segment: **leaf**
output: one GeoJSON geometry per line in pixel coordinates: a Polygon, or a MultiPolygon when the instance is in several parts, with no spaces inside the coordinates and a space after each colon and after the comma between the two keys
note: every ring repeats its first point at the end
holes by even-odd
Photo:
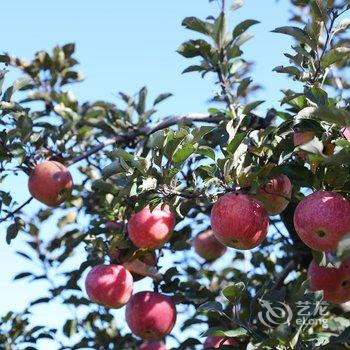
{"type": "Polygon", "coordinates": [[[227,152],[231,153],[229,154],[234,154],[239,146],[242,142],[248,133],[248,131],[244,132],[238,133],[236,135],[227,146],[227,152]]]}
{"type": "Polygon", "coordinates": [[[204,58],[210,57],[209,56],[212,48],[210,44],[203,40],[190,40],[188,41],[183,43],[177,50],[178,53],[187,58],[192,58],[194,57],[201,56],[204,58]]]}
{"type": "Polygon", "coordinates": [[[249,85],[251,84],[252,80],[249,76],[248,78],[243,79],[240,83],[237,89],[237,96],[243,96],[245,93],[249,85]]]}
{"type": "Polygon", "coordinates": [[[30,272],[23,272],[18,274],[12,279],[15,280],[16,280],[31,276],[34,275],[30,272]]]}
{"type": "Polygon", "coordinates": [[[27,87],[31,85],[32,81],[32,79],[28,78],[18,78],[13,85],[6,90],[3,96],[2,100],[5,101],[11,101],[11,99],[14,93],[17,91],[27,87]]]}
{"type": "Polygon", "coordinates": [[[309,45],[311,48],[316,49],[317,47],[317,43],[313,41],[310,37],[307,32],[297,27],[289,26],[285,26],[283,27],[279,27],[273,30],[272,32],[283,34],[291,36],[297,40],[298,41],[309,45]]]}
{"type": "Polygon", "coordinates": [[[197,311],[215,311],[222,312],[223,308],[221,303],[216,301],[210,301],[200,305],[197,309],[197,311]]]}
{"type": "Polygon", "coordinates": [[[245,108],[244,108],[242,113],[246,115],[248,114],[257,107],[261,104],[265,102],[264,100],[257,100],[259,101],[254,101],[246,105],[245,108]]]}
{"type": "Polygon", "coordinates": [[[177,148],[172,157],[172,161],[176,163],[181,163],[185,161],[189,156],[195,152],[197,147],[195,145],[191,143],[188,143],[184,145],[181,145],[177,148]]]}
{"type": "Polygon", "coordinates": [[[312,0],[311,3],[311,9],[313,14],[318,20],[323,21],[327,21],[328,16],[327,11],[327,0],[312,0]]]}
{"type": "Polygon", "coordinates": [[[192,65],[188,67],[184,70],[183,70],[182,74],[192,72],[199,71],[197,72],[204,71],[209,70],[207,69],[209,68],[201,65],[192,65]]]}
{"type": "Polygon", "coordinates": [[[202,33],[202,34],[209,35],[212,33],[213,29],[213,24],[205,21],[203,21],[195,17],[187,17],[183,20],[182,25],[188,29],[202,33]]]}
{"type": "Polygon", "coordinates": [[[234,1],[230,7],[231,10],[234,11],[238,9],[244,5],[244,0],[234,0],[234,1]]]}
{"type": "Polygon", "coordinates": [[[324,106],[316,109],[312,114],[313,117],[323,121],[336,124],[342,127],[346,126],[350,126],[350,112],[349,112],[344,109],[333,107],[324,106]]]}
{"type": "Polygon", "coordinates": [[[302,73],[297,67],[293,66],[278,66],[274,68],[273,67],[273,71],[277,72],[278,73],[285,73],[295,77],[298,78],[300,77],[302,73]]]}
{"type": "Polygon", "coordinates": [[[217,327],[213,327],[211,328],[210,328],[201,335],[202,337],[211,336],[238,337],[243,336],[248,334],[248,331],[245,329],[241,327],[233,330],[222,330],[221,328],[217,327]]]}
{"type": "Polygon", "coordinates": [[[320,64],[322,69],[324,69],[335,63],[347,58],[350,56],[350,48],[344,47],[338,47],[332,49],[325,54],[321,60],[320,64]]]}
{"type": "Polygon", "coordinates": [[[10,244],[12,239],[16,238],[17,235],[19,231],[20,227],[17,223],[12,223],[14,224],[9,225],[7,229],[6,240],[7,244],[10,244]]]}
{"type": "Polygon", "coordinates": [[[238,24],[234,29],[232,34],[233,38],[234,39],[241,35],[242,34],[252,26],[257,24],[261,22],[252,19],[248,19],[238,24]]]}
{"type": "Polygon", "coordinates": [[[244,289],[245,291],[245,286],[243,282],[237,282],[239,283],[232,284],[226,287],[222,290],[222,293],[230,302],[235,303],[239,301],[239,300],[242,296],[244,289]]]}
{"type": "Polygon", "coordinates": [[[219,16],[215,21],[213,29],[212,36],[214,40],[218,47],[222,47],[225,35],[226,35],[226,16],[225,12],[221,12],[219,16]]]}
{"type": "Polygon", "coordinates": [[[328,104],[328,94],[322,89],[317,87],[313,87],[311,88],[305,88],[305,90],[304,92],[306,97],[312,102],[313,102],[319,106],[324,106],[328,104]]]}
{"type": "Polygon", "coordinates": [[[153,105],[155,105],[165,100],[166,99],[167,99],[172,96],[174,95],[171,93],[163,93],[159,95],[158,95],[156,99],[154,100],[153,105]]]}

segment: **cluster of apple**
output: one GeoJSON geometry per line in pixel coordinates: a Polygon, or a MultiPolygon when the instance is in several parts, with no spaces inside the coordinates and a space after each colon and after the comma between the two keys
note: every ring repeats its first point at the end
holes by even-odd
{"type": "MultiPolygon", "coordinates": [[[[126,305],[126,321],[133,333],[147,341],[139,348],[144,350],[165,349],[161,339],[170,333],[176,321],[176,308],[171,298],[158,292],[144,291],[132,295],[134,282],[147,274],[138,275],[139,268],[138,264],[149,266],[156,265],[156,256],[154,250],[162,247],[169,239],[175,225],[175,218],[168,205],[160,205],[152,210],[147,206],[130,217],[127,228],[129,238],[134,246],[147,252],[144,256],[134,261],[117,264],[104,264],[93,267],[86,277],[85,286],[90,300],[109,308],[119,308],[126,305]]],[[[228,247],[239,249],[251,249],[258,246],[266,237],[269,226],[269,216],[279,215],[287,206],[292,196],[292,183],[286,175],[282,174],[270,180],[254,194],[239,192],[230,192],[220,197],[213,206],[211,214],[211,230],[202,232],[194,238],[193,242],[196,252],[206,260],[212,261],[223,255],[228,247]]],[[[318,191],[304,198],[297,206],[294,216],[295,229],[303,242],[314,250],[325,252],[335,251],[340,240],[350,232],[350,203],[338,193],[329,191],[318,191]]],[[[47,161],[36,165],[29,178],[29,190],[33,197],[50,206],[56,206],[63,202],[70,195],[73,185],[72,178],[67,168],[58,161],[47,161]]],[[[308,270],[311,289],[324,291],[324,299],[334,303],[341,303],[350,300],[350,259],[346,259],[339,267],[321,267],[313,260],[308,270]]],[[[223,341],[228,345],[235,345],[234,339],[227,339],[220,337],[207,337],[203,348],[218,348],[223,341]]],[[[303,140],[294,139],[296,145],[305,141],[305,135],[303,140]]],[[[121,253],[115,252],[115,258],[121,253]]]]}

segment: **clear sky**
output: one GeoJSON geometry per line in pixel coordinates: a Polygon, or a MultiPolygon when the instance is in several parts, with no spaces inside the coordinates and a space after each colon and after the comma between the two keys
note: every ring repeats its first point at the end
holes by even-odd
{"type": "MultiPolygon", "coordinates": [[[[215,89],[211,76],[203,81],[198,74],[181,75],[181,71],[191,63],[175,52],[176,48],[185,40],[197,35],[182,28],[180,23],[184,17],[192,15],[203,18],[218,11],[217,2],[210,3],[206,0],[185,0],[179,1],[161,0],[143,1],[139,0],[59,1],[34,0],[36,1],[4,2],[1,7],[2,36],[0,50],[25,58],[32,58],[35,52],[42,49],[49,50],[57,44],[72,42],[77,44],[76,56],[81,63],[79,68],[87,78],[84,83],[71,87],[80,101],[101,99],[118,102],[116,95],[120,91],[133,93],[146,84],[152,96],[162,92],[172,92],[174,97],[165,102],[160,111],[163,116],[191,112],[205,112],[209,106],[207,102],[215,89]]],[[[291,82],[281,75],[272,72],[273,67],[288,63],[282,52],[290,49],[290,38],[269,32],[276,27],[286,25],[289,16],[287,0],[246,0],[246,5],[232,16],[235,23],[248,18],[258,19],[261,23],[250,30],[256,37],[244,46],[246,59],[256,61],[256,65],[252,74],[254,81],[264,86],[258,97],[267,101],[260,109],[262,115],[267,108],[278,105],[278,101],[281,97],[280,88],[291,87],[291,82]]],[[[42,283],[12,282],[11,278],[17,273],[28,269],[27,262],[14,253],[16,249],[21,249],[23,245],[21,235],[8,247],[5,241],[5,224],[0,229],[0,253],[2,265],[0,271],[0,315],[9,310],[21,311],[29,301],[43,295],[42,291],[46,286],[42,283]]],[[[2,190],[15,189],[15,198],[22,201],[29,197],[25,175],[0,184],[2,190]]],[[[36,309],[36,320],[52,326],[64,315],[64,311],[55,307],[48,309],[39,305],[36,309]]],[[[26,209],[29,216],[38,205],[34,203],[26,209]]],[[[41,349],[51,350],[50,345],[43,342],[41,349]]],[[[46,227],[42,230],[41,235],[49,234],[50,228],[46,227]]],[[[7,82],[15,75],[11,73],[7,82]]]]}

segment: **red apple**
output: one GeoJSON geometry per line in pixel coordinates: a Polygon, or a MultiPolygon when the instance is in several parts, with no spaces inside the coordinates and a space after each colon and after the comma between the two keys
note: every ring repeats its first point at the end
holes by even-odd
{"type": "Polygon", "coordinates": [[[305,144],[309,142],[315,137],[315,133],[311,131],[304,131],[302,132],[294,132],[293,136],[293,140],[294,146],[297,146],[305,144]]]}
{"type": "Polygon", "coordinates": [[[176,320],[176,308],[171,298],[165,295],[155,292],[150,292],[146,291],[144,292],[140,292],[133,295],[126,307],[126,320],[129,327],[134,334],[144,339],[155,340],[159,340],[169,334],[173,328],[176,320]]]}
{"type": "Polygon", "coordinates": [[[159,205],[151,212],[149,206],[144,207],[142,210],[131,216],[128,225],[128,231],[129,237],[136,247],[141,248],[156,249],[162,247],[170,237],[175,225],[175,218],[168,205],[163,208],[159,205]]]}
{"type": "Polygon", "coordinates": [[[139,350],[167,350],[166,346],[161,342],[159,341],[150,341],[143,343],[139,348],[139,350]]]}
{"type": "Polygon", "coordinates": [[[198,234],[194,239],[193,244],[196,252],[199,256],[208,261],[212,261],[217,259],[223,255],[226,251],[226,246],[222,245],[216,238],[212,230],[208,230],[198,234]]]}
{"type": "Polygon", "coordinates": [[[350,126],[343,128],[341,131],[343,135],[346,140],[350,141],[350,126]]]}
{"type": "Polygon", "coordinates": [[[248,195],[233,192],[223,195],[214,205],[211,212],[211,225],[216,238],[223,244],[227,246],[239,249],[251,249],[259,245],[267,235],[269,223],[269,219],[265,209],[257,200],[248,195]]]}
{"type": "Polygon", "coordinates": [[[129,300],[132,294],[133,288],[133,278],[129,271],[122,266],[112,264],[110,265],[98,265],[92,268],[86,277],[85,284],[86,291],[90,299],[94,302],[109,308],[119,308],[125,305],[129,300]]]}
{"type": "Polygon", "coordinates": [[[68,199],[71,194],[73,183],[71,175],[67,168],[61,163],[54,161],[46,161],[36,165],[29,177],[28,188],[32,196],[41,202],[49,206],[55,207],[68,199]]]}
{"type": "Polygon", "coordinates": [[[205,341],[203,347],[204,345],[204,349],[215,348],[220,348],[220,345],[225,345],[236,346],[238,345],[236,341],[232,338],[226,338],[226,339],[223,343],[223,341],[225,338],[226,337],[216,336],[208,336],[205,341]]]}
{"type": "Polygon", "coordinates": [[[318,191],[304,198],[298,205],[294,214],[294,225],[297,232],[303,242],[311,248],[318,251],[330,252],[336,250],[339,242],[343,236],[350,232],[350,203],[344,197],[337,193],[328,191],[318,191]]]}
{"type": "Polygon", "coordinates": [[[258,190],[255,196],[264,206],[268,214],[273,216],[282,213],[288,205],[291,198],[292,190],[292,185],[289,179],[286,175],[282,174],[272,179],[264,186],[259,189],[258,190]]]}
{"type": "Polygon", "coordinates": [[[308,276],[311,289],[315,291],[318,290],[323,290],[324,294],[324,300],[330,302],[339,304],[344,303],[350,300],[350,258],[348,258],[344,261],[343,261],[339,268],[331,267],[322,267],[318,265],[315,261],[312,261],[309,267],[308,272],[308,276]]]}

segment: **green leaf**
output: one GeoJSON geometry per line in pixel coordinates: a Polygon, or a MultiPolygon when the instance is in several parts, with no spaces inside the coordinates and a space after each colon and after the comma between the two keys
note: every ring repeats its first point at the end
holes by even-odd
{"type": "Polygon", "coordinates": [[[218,47],[222,47],[226,33],[226,14],[223,12],[221,12],[219,16],[215,21],[212,33],[212,36],[214,40],[218,47]]]}
{"type": "Polygon", "coordinates": [[[158,95],[156,99],[154,100],[153,105],[156,105],[174,95],[171,93],[164,93],[159,95],[158,95]]]}
{"type": "Polygon", "coordinates": [[[252,19],[248,19],[238,24],[234,29],[232,34],[233,40],[242,34],[252,26],[257,24],[261,22],[252,19]]]}
{"type": "Polygon", "coordinates": [[[197,148],[194,144],[190,143],[188,143],[184,145],[181,145],[177,148],[172,157],[172,161],[176,163],[181,163],[185,161],[189,156],[195,152],[197,148]]]}
{"type": "Polygon", "coordinates": [[[30,86],[32,82],[32,79],[30,78],[18,78],[13,85],[6,90],[3,96],[2,100],[5,101],[11,101],[11,99],[14,93],[19,90],[26,88],[30,86]]]}
{"type": "Polygon", "coordinates": [[[248,331],[244,328],[241,327],[233,330],[222,330],[221,328],[217,327],[213,327],[211,328],[210,328],[201,335],[202,337],[209,336],[219,336],[234,337],[238,337],[243,336],[248,334],[248,331]]]}
{"type": "Polygon", "coordinates": [[[192,72],[199,71],[197,72],[203,71],[207,71],[208,69],[209,68],[201,65],[192,65],[188,67],[184,70],[183,70],[182,74],[192,72]]]}
{"type": "Polygon", "coordinates": [[[232,284],[226,287],[222,290],[222,293],[230,302],[235,303],[239,301],[242,296],[244,289],[245,291],[245,286],[243,282],[237,282],[239,283],[232,284]]]}
{"type": "Polygon", "coordinates": [[[327,10],[327,0],[311,0],[311,9],[313,14],[316,18],[317,19],[321,21],[325,21],[326,22],[328,17],[327,10]]]}
{"type": "Polygon", "coordinates": [[[273,67],[273,71],[277,72],[278,73],[284,73],[289,75],[294,76],[297,78],[299,78],[302,74],[302,73],[297,67],[293,66],[278,66],[274,68],[273,67]]]}
{"type": "Polygon", "coordinates": [[[190,40],[188,41],[183,43],[177,50],[178,53],[187,58],[191,58],[199,56],[206,58],[210,56],[210,53],[212,48],[210,44],[203,40],[190,40]]]}
{"type": "Polygon", "coordinates": [[[242,142],[248,133],[248,131],[245,132],[237,133],[235,136],[228,145],[227,148],[227,152],[231,154],[234,154],[239,146],[242,142]]]}
{"type": "Polygon", "coordinates": [[[246,105],[245,108],[244,108],[242,113],[246,115],[248,114],[257,107],[261,104],[265,102],[264,100],[257,100],[259,101],[254,101],[246,105]]]}
{"type": "Polygon", "coordinates": [[[207,302],[201,305],[197,308],[197,311],[215,311],[222,312],[223,308],[221,303],[216,301],[208,302],[207,302]]]}
{"type": "Polygon", "coordinates": [[[248,78],[243,79],[240,83],[237,89],[237,96],[243,96],[245,93],[249,85],[251,84],[252,80],[249,76],[248,78]]]}
{"type": "Polygon", "coordinates": [[[289,26],[283,26],[285,27],[280,27],[273,30],[272,32],[279,33],[291,36],[297,40],[298,41],[309,45],[311,48],[316,49],[317,47],[317,43],[313,41],[310,37],[307,32],[297,27],[289,26]]]}
{"type": "Polygon", "coordinates": [[[333,107],[323,106],[325,107],[320,107],[313,112],[312,115],[313,117],[323,121],[336,124],[342,127],[346,126],[350,126],[350,112],[349,112],[344,109],[333,107]]]}
{"type": "Polygon", "coordinates": [[[335,63],[347,58],[350,56],[350,48],[344,47],[338,47],[332,49],[325,54],[321,60],[320,64],[322,69],[324,69],[335,63]]]}
{"type": "Polygon", "coordinates": [[[205,21],[203,21],[195,17],[188,17],[183,20],[182,25],[188,29],[207,35],[211,34],[213,30],[213,24],[205,21]]]}
{"type": "Polygon", "coordinates": [[[13,279],[13,280],[17,280],[27,277],[34,275],[30,272],[24,272],[17,274],[13,279]]]}
{"type": "Polygon", "coordinates": [[[313,87],[311,88],[305,88],[305,90],[304,92],[306,97],[312,102],[318,105],[319,106],[326,106],[328,103],[328,94],[322,89],[317,87],[313,87]]]}
{"type": "Polygon", "coordinates": [[[8,244],[10,244],[12,239],[16,238],[17,235],[19,231],[20,227],[21,226],[16,223],[12,223],[14,224],[9,225],[7,229],[6,238],[7,245],[8,244]]]}

